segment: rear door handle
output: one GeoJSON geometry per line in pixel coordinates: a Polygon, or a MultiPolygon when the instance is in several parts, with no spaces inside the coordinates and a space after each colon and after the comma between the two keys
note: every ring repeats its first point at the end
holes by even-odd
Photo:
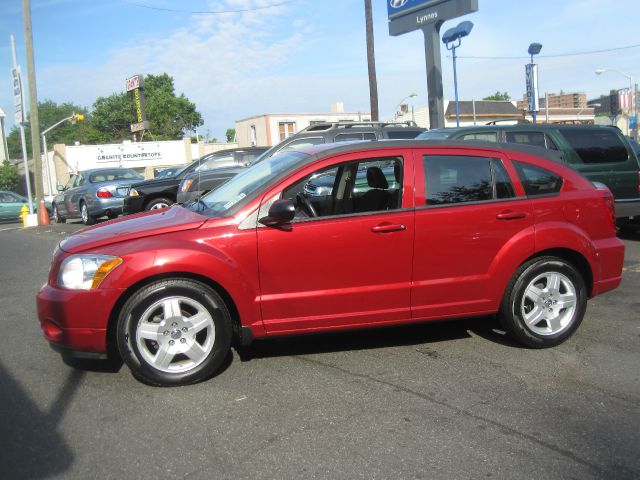
{"type": "Polygon", "coordinates": [[[500,213],[496,216],[497,219],[502,220],[510,220],[526,218],[529,214],[527,212],[519,211],[508,211],[500,213]]]}
{"type": "Polygon", "coordinates": [[[371,231],[375,233],[385,233],[397,231],[401,231],[406,230],[406,226],[403,224],[380,224],[382,225],[378,225],[371,228],[371,231]]]}

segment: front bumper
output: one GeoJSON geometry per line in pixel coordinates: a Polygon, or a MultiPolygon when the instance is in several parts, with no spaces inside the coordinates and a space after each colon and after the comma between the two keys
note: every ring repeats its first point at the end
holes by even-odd
{"type": "Polygon", "coordinates": [[[131,196],[125,197],[123,207],[123,212],[122,210],[123,215],[129,215],[141,212],[144,210],[144,198],[143,194],[138,196],[131,196]]]}
{"type": "Polygon", "coordinates": [[[36,296],[38,315],[41,327],[46,339],[58,350],[81,352],[107,353],[107,332],[109,319],[114,306],[123,291],[114,289],[78,290],[69,290],[57,288],[48,284],[43,286],[36,296]]]}

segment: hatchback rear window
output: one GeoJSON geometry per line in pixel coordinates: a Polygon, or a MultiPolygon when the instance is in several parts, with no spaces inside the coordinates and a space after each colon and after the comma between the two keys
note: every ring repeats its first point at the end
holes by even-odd
{"type": "Polygon", "coordinates": [[[624,162],[628,160],[629,155],[625,146],[615,130],[599,129],[562,129],[559,131],[576,152],[582,161],[586,164],[609,163],[624,162]]]}
{"type": "Polygon", "coordinates": [[[553,194],[559,192],[563,183],[562,177],[548,170],[539,167],[515,161],[514,160],[513,164],[519,176],[527,196],[535,196],[549,194],[553,194]]]}

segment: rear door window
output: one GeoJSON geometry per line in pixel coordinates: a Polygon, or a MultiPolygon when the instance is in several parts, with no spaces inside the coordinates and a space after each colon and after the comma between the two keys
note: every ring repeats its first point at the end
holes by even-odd
{"type": "Polygon", "coordinates": [[[339,142],[361,140],[370,140],[368,141],[376,140],[376,135],[372,132],[352,132],[348,133],[342,133],[335,135],[334,140],[335,142],[339,142]]]}
{"type": "Polygon", "coordinates": [[[624,162],[628,160],[629,154],[624,144],[617,133],[614,129],[559,129],[560,133],[574,149],[582,161],[586,164],[592,164],[624,162]]]}
{"type": "Polygon", "coordinates": [[[424,155],[423,161],[426,183],[426,202],[427,206],[485,201],[497,199],[511,198],[515,196],[515,191],[501,160],[485,157],[442,155],[424,155]]]}
{"type": "Polygon", "coordinates": [[[506,131],[506,142],[530,145],[547,148],[547,144],[545,139],[545,135],[543,132],[527,131],[506,131]]]}
{"type": "Polygon", "coordinates": [[[461,138],[466,141],[473,140],[486,141],[493,142],[497,142],[497,132],[478,132],[474,133],[464,134],[461,138]]]}

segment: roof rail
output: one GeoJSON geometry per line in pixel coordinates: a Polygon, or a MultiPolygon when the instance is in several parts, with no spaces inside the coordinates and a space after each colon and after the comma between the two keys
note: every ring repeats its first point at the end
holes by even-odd
{"type": "Polygon", "coordinates": [[[301,130],[297,133],[308,131],[323,131],[340,128],[369,127],[399,127],[403,128],[408,127],[418,127],[415,121],[395,122],[358,121],[339,121],[337,122],[316,122],[301,130]]]}

